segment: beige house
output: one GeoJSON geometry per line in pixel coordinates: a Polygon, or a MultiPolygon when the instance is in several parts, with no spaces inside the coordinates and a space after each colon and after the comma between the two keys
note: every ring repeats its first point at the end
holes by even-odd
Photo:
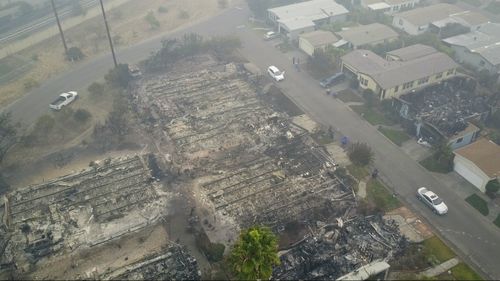
{"type": "Polygon", "coordinates": [[[458,65],[447,55],[438,51],[431,47],[423,45],[414,45],[403,48],[388,53],[385,59],[370,51],[361,49],[353,51],[341,58],[342,61],[341,70],[347,74],[357,78],[362,89],[370,89],[381,99],[386,99],[400,96],[403,94],[417,90],[450,78],[455,76],[458,65]]]}
{"type": "Polygon", "coordinates": [[[477,187],[480,191],[485,192],[485,186],[489,181],[500,177],[500,146],[489,140],[485,139],[480,139],[480,140],[454,151],[455,156],[454,161],[454,170],[472,184],[477,187]]]}
{"type": "Polygon", "coordinates": [[[310,56],[313,56],[314,52],[318,49],[325,49],[326,47],[331,45],[338,41],[338,39],[333,33],[326,31],[320,30],[311,32],[300,35],[299,40],[299,48],[303,51],[310,56]]]}
{"type": "Polygon", "coordinates": [[[351,27],[345,30],[335,33],[339,36],[348,44],[350,48],[356,49],[361,46],[372,45],[389,42],[394,40],[398,38],[398,33],[391,28],[385,25],[378,23],[371,24],[365,25],[360,25],[355,27],[351,27]]]}

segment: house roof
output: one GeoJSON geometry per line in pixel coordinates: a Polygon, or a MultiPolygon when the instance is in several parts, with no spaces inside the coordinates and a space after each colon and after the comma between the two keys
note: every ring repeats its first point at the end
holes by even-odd
{"type": "Polygon", "coordinates": [[[287,29],[292,30],[296,30],[305,28],[310,27],[314,27],[315,25],[314,21],[310,19],[306,18],[293,18],[295,19],[290,19],[278,20],[278,22],[284,25],[287,29]]]}
{"type": "Polygon", "coordinates": [[[392,7],[386,3],[382,2],[378,2],[380,3],[376,3],[367,5],[367,7],[371,9],[377,11],[375,10],[379,10],[388,9],[392,7]]]}
{"type": "Polygon", "coordinates": [[[386,53],[388,55],[394,56],[398,58],[402,61],[407,61],[411,60],[432,54],[437,52],[437,50],[432,47],[426,45],[420,44],[416,44],[410,46],[391,51],[386,53]]]}
{"type": "Polygon", "coordinates": [[[393,39],[398,37],[398,34],[394,30],[387,26],[379,23],[372,23],[374,24],[362,25],[342,31],[336,33],[342,37],[342,38],[352,43],[353,45],[358,46],[379,42],[385,40],[393,39]]]}
{"type": "Polygon", "coordinates": [[[275,14],[281,22],[295,26],[303,26],[307,22],[311,22],[333,16],[347,14],[349,11],[343,6],[337,3],[333,0],[312,0],[294,4],[268,9],[268,12],[275,14]]]}
{"type": "Polygon", "coordinates": [[[455,18],[458,22],[462,22],[467,24],[471,26],[482,24],[489,22],[489,18],[484,15],[480,13],[472,11],[466,11],[464,12],[452,15],[451,14],[451,18],[455,18]]]}
{"type": "Polygon", "coordinates": [[[324,46],[322,45],[332,44],[338,41],[338,38],[331,32],[320,30],[319,30],[311,32],[300,35],[300,38],[302,38],[306,40],[312,45],[315,47],[324,46]]]}
{"type": "Polygon", "coordinates": [[[447,38],[443,40],[445,42],[451,45],[461,46],[468,49],[471,53],[477,53],[484,57],[487,61],[494,65],[500,65],[500,23],[488,23],[483,25],[480,29],[468,33],[447,38]]]}
{"type": "Polygon", "coordinates": [[[493,142],[487,139],[483,138],[478,140],[475,142],[459,149],[455,150],[454,153],[463,157],[467,159],[473,163],[487,175],[491,178],[498,177],[500,176],[500,147],[493,142]]]}
{"type": "Polygon", "coordinates": [[[414,2],[414,0],[385,0],[386,3],[390,5],[396,5],[408,3],[414,2]]]}
{"type": "Polygon", "coordinates": [[[422,56],[417,57],[411,60],[401,61],[388,61],[382,58],[370,51],[360,49],[352,52],[342,57],[343,62],[355,68],[360,72],[368,75],[375,80],[380,87],[387,89],[409,82],[417,80],[458,67],[458,65],[449,57],[445,53],[435,52],[422,56]]]}
{"type": "Polygon", "coordinates": [[[453,14],[459,13],[464,11],[464,10],[454,5],[449,4],[445,3],[439,3],[441,4],[432,5],[403,12],[394,15],[405,19],[411,23],[418,26],[426,25],[435,21],[441,20],[446,18],[453,14]]]}

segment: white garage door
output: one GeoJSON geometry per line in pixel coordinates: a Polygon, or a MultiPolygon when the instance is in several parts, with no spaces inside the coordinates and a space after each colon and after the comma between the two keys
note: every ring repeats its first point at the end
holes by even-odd
{"type": "Polygon", "coordinates": [[[475,186],[479,188],[483,187],[482,186],[483,181],[481,177],[466,167],[463,163],[459,161],[455,161],[454,170],[463,177],[475,186]]]}

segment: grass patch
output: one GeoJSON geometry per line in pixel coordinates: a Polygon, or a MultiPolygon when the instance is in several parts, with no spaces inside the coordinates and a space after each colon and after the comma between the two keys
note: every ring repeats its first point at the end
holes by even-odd
{"type": "Polygon", "coordinates": [[[379,128],[378,130],[382,133],[394,143],[399,146],[400,146],[406,141],[410,139],[410,137],[406,132],[399,130],[390,129],[386,128],[379,128]]]}
{"type": "Polygon", "coordinates": [[[498,227],[500,227],[500,213],[494,221],[494,224],[498,227]]]}
{"type": "Polygon", "coordinates": [[[436,236],[427,239],[423,241],[424,249],[423,251],[428,260],[435,260],[435,263],[438,264],[442,263],[456,256],[454,252],[436,236]]]}
{"type": "Polygon", "coordinates": [[[395,125],[395,124],[392,120],[388,119],[385,115],[377,111],[367,107],[363,105],[352,105],[354,106],[349,106],[353,109],[352,110],[359,114],[361,116],[371,124],[374,125],[384,125],[388,126],[395,125]]]}
{"type": "Polygon", "coordinates": [[[492,13],[496,14],[500,14],[500,2],[494,1],[493,1],[486,7],[485,11],[486,10],[492,13]]]}
{"type": "Polygon", "coordinates": [[[367,197],[373,202],[381,209],[384,211],[389,211],[397,208],[401,206],[401,202],[389,192],[383,184],[379,180],[371,179],[367,184],[367,197]]]}
{"type": "Polygon", "coordinates": [[[356,94],[350,89],[346,89],[339,92],[338,91],[337,98],[338,98],[344,102],[346,103],[349,102],[362,102],[364,101],[361,97],[356,94]]]}
{"type": "Polygon", "coordinates": [[[478,7],[483,3],[479,0],[463,0],[461,1],[475,7],[478,7]]]}
{"type": "Polygon", "coordinates": [[[362,167],[352,164],[346,167],[350,174],[358,180],[362,180],[368,176],[369,174],[365,167],[362,167]]]}
{"type": "Polygon", "coordinates": [[[451,273],[455,280],[483,280],[480,275],[479,275],[466,264],[464,263],[459,263],[459,264],[452,268],[451,269],[451,273]]]}
{"type": "Polygon", "coordinates": [[[437,160],[434,156],[433,154],[425,159],[420,161],[419,163],[425,168],[429,171],[433,172],[446,174],[447,173],[451,172],[451,170],[449,166],[442,163],[438,161],[437,160]]]}
{"type": "Polygon", "coordinates": [[[465,201],[467,202],[477,210],[483,215],[486,216],[489,214],[489,210],[487,204],[487,202],[476,194],[472,194],[472,195],[466,198],[465,201]]]}
{"type": "Polygon", "coordinates": [[[335,141],[332,139],[330,135],[326,132],[321,131],[312,135],[313,138],[318,144],[323,145],[329,144],[335,141]]]}

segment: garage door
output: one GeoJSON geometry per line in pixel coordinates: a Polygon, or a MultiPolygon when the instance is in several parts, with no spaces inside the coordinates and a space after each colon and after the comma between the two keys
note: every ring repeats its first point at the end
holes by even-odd
{"type": "Polygon", "coordinates": [[[456,161],[454,165],[454,170],[463,177],[475,186],[481,189],[483,181],[481,177],[466,167],[462,162],[458,161],[456,161]]]}

